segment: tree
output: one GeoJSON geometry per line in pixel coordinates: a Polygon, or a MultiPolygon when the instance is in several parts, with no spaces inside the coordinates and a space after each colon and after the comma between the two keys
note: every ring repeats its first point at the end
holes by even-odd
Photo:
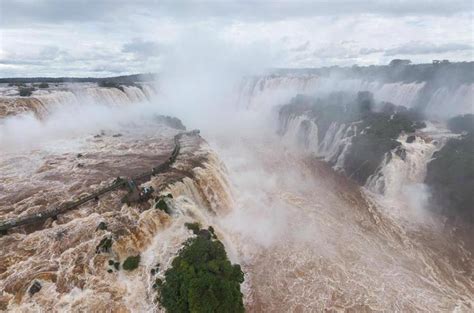
{"type": "Polygon", "coordinates": [[[244,312],[240,284],[245,280],[240,265],[232,265],[228,259],[223,244],[214,237],[202,235],[208,230],[199,230],[199,235],[187,240],[177,256],[172,263],[172,267],[165,272],[165,281],[160,289],[160,302],[169,313],[180,312],[244,312]]]}
{"type": "Polygon", "coordinates": [[[411,64],[411,60],[405,59],[394,59],[388,64],[391,66],[398,66],[407,65],[411,64]]]}

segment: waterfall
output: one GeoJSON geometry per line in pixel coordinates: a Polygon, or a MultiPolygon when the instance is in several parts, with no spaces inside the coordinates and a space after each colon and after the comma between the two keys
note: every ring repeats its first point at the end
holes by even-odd
{"type": "Polygon", "coordinates": [[[285,125],[282,136],[284,142],[289,145],[298,149],[302,149],[314,155],[315,157],[320,158],[333,165],[336,170],[343,170],[344,159],[348,148],[349,148],[353,134],[355,134],[356,124],[352,125],[347,125],[343,123],[332,122],[327,130],[323,135],[323,139],[319,142],[319,132],[317,122],[305,115],[299,115],[295,116],[291,116],[284,123],[285,125]]]}
{"type": "Polygon", "coordinates": [[[31,97],[5,96],[0,96],[0,117],[10,115],[14,115],[29,111],[33,112],[38,118],[42,119],[51,112],[62,106],[80,106],[92,104],[96,105],[113,106],[123,106],[135,103],[148,101],[153,97],[155,93],[152,87],[146,84],[139,85],[141,87],[133,86],[122,86],[123,90],[116,88],[104,88],[89,84],[74,83],[74,84],[62,85],[58,87],[53,87],[49,90],[41,90],[34,92],[31,97]]]}
{"type": "Polygon", "coordinates": [[[286,103],[297,94],[322,96],[332,92],[342,91],[347,92],[369,91],[373,93],[376,100],[390,102],[396,105],[402,105],[408,108],[415,107],[420,107],[430,114],[446,117],[474,112],[474,84],[463,84],[454,88],[436,87],[434,91],[426,82],[395,82],[387,83],[380,81],[367,81],[360,79],[334,78],[322,77],[315,75],[289,75],[275,75],[247,78],[241,83],[238,105],[246,108],[275,106],[286,103]]]}
{"type": "MultiPolygon", "coordinates": [[[[224,165],[201,137],[194,135],[183,135],[180,140],[181,149],[171,169],[152,178],[143,185],[154,187],[156,197],[171,193],[174,198],[165,200],[172,210],[170,215],[156,208],[157,197],[140,204],[120,205],[120,199],[124,192],[111,193],[92,204],[87,204],[65,214],[34,232],[13,234],[2,238],[2,276],[0,287],[4,293],[0,299],[8,311],[116,311],[149,312],[158,310],[155,300],[157,294],[153,286],[155,278],[163,276],[185,240],[193,234],[183,225],[188,222],[198,222],[204,227],[213,226],[220,239],[226,246],[230,245],[223,229],[219,227],[216,217],[229,211],[233,200],[224,165]],[[124,259],[136,255],[141,256],[138,268],[132,271],[123,270],[124,259]],[[96,248],[104,238],[111,238],[113,243],[109,250],[98,254],[96,248]],[[41,283],[41,291],[33,297],[28,295],[28,287],[34,280],[41,283]],[[107,223],[105,229],[98,229],[99,222],[107,223]],[[114,262],[120,263],[119,270],[114,269],[114,262]]],[[[142,155],[157,155],[165,159],[172,149],[170,137],[163,134],[175,134],[176,130],[154,125],[151,135],[153,139],[129,134],[133,147],[125,153],[130,154],[135,152],[139,159],[128,156],[121,172],[148,159],[142,155]]],[[[101,164],[120,162],[123,152],[115,153],[114,136],[100,138],[100,150],[95,149],[94,138],[82,147],[81,152],[85,155],[84,160],[95,155],[101,164]]],[[[91,180],[80,182],[76,170],[70,168],[71,161],[77,160],[75,147],[69,146],[71,153],[60,152],[59,157],[61,163],[44,170],[56,177],[64,174],[87,186],[94,179],[89,171],[83,177],[91,180]]],[[[42,181],[33,165],[31,178],[38,188],[45,188],[45,192],[34,192],[26,197],[36,204],[27,207],[37,209],[39,204],[45,206],[50,201],[40,198],[50,196],[48,188],[52,181],[42,181]]],[[[14,173],[7,173],[19,179],[29,168],[6,162],[14,173]]],[[[55,192],[68,194],[70,180],[53,186],[55,192]]],[[[45,160],[54,160],[58,156],[47,149],[47,153],[38,152],[30,157],[34,159],[44,155],[45,160]]],[[[24,157],[11,157],[12,162],[19,162],[24,157]]],[[[99,179],[100,184],[108,184],[105,180],[99,179]]],[[[129,141],[120,137],[124,145],[129,141]]]]}
{"type": "Polygon", "coordinates": [[[457,136],[446,129],[443,125],[427,122],[427,127],[416,132],[414,142],[407,143],[408,134],[401,134],[397,140],[401,145],[387,155],[381,165],[379,171],[370,177],[367,182],[366,187],[373,192],[380,193],[392,198],[396,197],[401,194],[407,185],[422,184],[426,174],[426,167],[435,152],[442,148],[449,138],[457,136]],[[402,151],[402,153],[397,153],[397,151],[402,151]]]}

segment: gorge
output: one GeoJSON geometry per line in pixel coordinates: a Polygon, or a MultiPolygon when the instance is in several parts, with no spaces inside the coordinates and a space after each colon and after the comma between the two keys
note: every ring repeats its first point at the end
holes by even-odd
{"type": "Polygon", "coordinates": [[[132,178],[166,162],[176,147],[174,138],[178,138],[180,150],[169,167],[131,187],[114,190],[82,205],[35,224],[11,228],[0,237],[0,310],[13,311],[98,311],[137,312],[162,311],[171,307],[160,305],[159,286],[172,276],[168,270],[181,268],[173,260],[179,256],[186,258],[182,243],[198,241],[203,245],[218,241],[226,250],[215,252],[233,283],[233,297],[241,296],[246,312],[312,312],[443,311],[470,312],[474,305],[472,241],[474,164],[472,160],[473,62],[296,70],[277,70],[241,78],[238,85],[214,106],[197,103],[195,108],[174,107],[173,89],[167,89],[163,79],[105,88],[91,82],[50,83],[48,88],[34,90],[30,96],[21,97],[17,86],[0,85],[0,221],[25,216],[78,199],[112,183],[117,177],[132,178]],[[152,192],[152,196],[125,203],[120,201],[133,190],[152,192]],[[185,111],[211,111],[216,120],[189,117],[185,111]],[[202,132],[185,132],[196,127],[202,132]]]}

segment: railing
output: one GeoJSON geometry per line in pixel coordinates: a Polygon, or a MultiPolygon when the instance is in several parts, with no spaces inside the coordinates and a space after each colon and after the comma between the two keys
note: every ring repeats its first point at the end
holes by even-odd
{"type": "MultiPolygon", "coordinates": [[[[6,220],[0,221],[0,232],[4,233],[10,229],[15,227],[37,223],[56,216],[67,211],[74,209],[83,204],[92,200],[97,199],[104,194],[126,186],[130,180],[119,177],[114,182],[108,186],[99,189],[94,192],[75,201],[66,202],[55,208],[45,210],[45,211],[6,220]]],[[[183,135],[196,135],[200,133],[197,129],[189,132],[185,132],[178,134],[174,137],[174,148],[170,156],[166,161],[155,167],[151,171],[143,173],[131,179],[133,181],[140,181],[146,179],[170,169],[169,168],[176,160],[181,150],[180,140],[183,135]]]]}

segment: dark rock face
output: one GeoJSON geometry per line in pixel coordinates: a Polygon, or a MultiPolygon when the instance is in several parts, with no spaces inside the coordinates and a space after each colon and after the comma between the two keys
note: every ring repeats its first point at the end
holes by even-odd
{"type": "Polygon", "coordinates": [[[460,115],[452,118],[448,121],[447,125],[450,130],[455,133],[462,133],[464,132],[469,133],[473,133],[474,131],[474,114],[466,114],[464,115],[460,115]]]}
{"type": "Polygon", "coordinates": [[[107,225],[106,223],[102,221],[103,222],[100,222],[96,229],[96,231],[99,230],[107,230],[107,225]]]}
{"type": "Polygon", "coordinates": [[[437,152],[432,161],[428,164],[425,182],[431,189],[431,202],[433,207],[443,214],[454,217],[459,217],[468,222],[474,223],[474,131],[457,138],[450,139],[447,143],[441,150],[437,152]]]}
{"type": "Polygon", "coordinates": [[[211,231],[209,231],[205,229],[201,229],[200,231],[199,229],[198,236],[199,236],[207,240],[210,240],[212,236],[210,232],[211,231]]]}
{"type": "MultiPolygon", "coordinates": [[[[359,92],[356,96],[340,92],[331,94],[323,99],[304,96],[299,96],[293,99],[290,104],[284,105],[279,112],[280,126],[279,133],[283,134],[287,131],[288,120],[292,117],[304,115],[313,121],[318,127],[318,135],[319,143],[323,140],[331,125],[346,125],[346,131],[349,125],[355,125],[355,130],[349,129],[346,135],[351,136],[351,143],[344,160],[343,168],[347,176],[364,185],[369,177],[376,173],[385,156],[393,150],[400,158],[405,159],[407,152],[400,148],[395,150],[401,144],[396,140],[403,132],[412,133],[417,129],[425,127],[421,115],[416,111],[389,103],[376,103],[371,92],[359,92]]],[[[298,142],[306,147],[308,140],[308,126],[303,121],[298,132],[298,142]]]]}
{"type": "Polygon", "coordinates": [[[416,136],[415,135],[411,135],[407,137],[406,141],[407,143],[411,143],[415,141],[416,140],[416,136]]]}
{"type": "Polygon", "coordinates": [[[159,122],[163,123],[168,126],[179,130],[186,130],[186,128],[183,124],[181,120],[175,117],[160,115],[156,115],[155,119],[159,122]]]}
{"type": "Polygon", "coordinates": [[[407,159],[406,158],[406,150],[404,149],[400,146],[398,146],[395,150],[395,154],[401,158],[403,160],[407,159]]]}
{"type": "Polygon", "coordinates": [[[112,238],[104,237],[100,242],[96,248],[96,252],[97,254],[102,253],[109,253],[113,243],[112,238]]]}
{"type": "Polygon", "coordinates": [[[36,293],[40,291],[42,287],[41,285],[38,281],[34,281],[34,282],[30,287],[28,291],[31,296],[32,296],[36,293]]]}

